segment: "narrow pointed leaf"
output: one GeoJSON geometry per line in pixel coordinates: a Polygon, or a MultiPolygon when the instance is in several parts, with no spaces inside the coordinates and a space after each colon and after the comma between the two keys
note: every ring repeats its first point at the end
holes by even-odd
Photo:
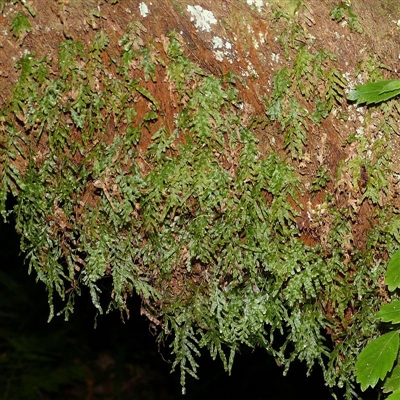
{"type": "Polygon", "coordinates": [[[150,91],[143,87],[138,85],[137,87],[136,85],[136,90],[146,98],[152,102],[155,107],[156,110],[160,109],[157,101],[154,96],[150,93],[150,91]]]}
{"type": "Polygon", "coordinates": [[[383,305],[380,309],[377,314],[377,317],[381,319],[384,322],[391,322],[395,324],[400,323],[400,300],[396,300],[388,304],[383,305]]]}
{"type": "Polygon", "coordinates": [[[364,391],[370,386],[374,388],[379,379],[384,379],[387,374],[392,368],[397,355],[399,344],[399,335],[397,331],[393,331],[385,334],[369,343],[362,351],[359,356],[356,365],[356,370],[357,382],[360,383],[362,391],[364,391]]]}
{"type": "Polygon", "coordinates": [[[386,274],[386,284],[388,285],[388,289],[391,291],[395,290],[395,289],[400,287],[400,250],[399,250],[393,254],[389,262],[388,267],[386,274]]]}

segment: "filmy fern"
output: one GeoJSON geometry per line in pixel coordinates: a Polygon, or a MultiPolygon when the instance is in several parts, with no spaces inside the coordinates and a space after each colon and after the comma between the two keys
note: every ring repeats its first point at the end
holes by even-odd
{"type": "MultiPolygon", "coordinates": [[[[352,363],[360,330],[364,338],[376,331],[367,318],[379,301],[374,295],[375,286],[384,266],[373,262],[372,244],[367,246],[365,256],[355,251],[351,253],[352,231],[344,211],[333,208],[325,245],[307,246],[298,225],[300,180],[295,170],[275,150],[261,156],[256,136],[239,115],[238,80],[209,75],[185,55],[179,35],[172,33],[159,45],[147,45],[144,36],[146,32],[139,23],[132,23],[120,41],[120,58],[108,59],[105,53],[109,40],[100,31],[89,46],[70,40],[60,43],[58,61],[59,74],[53,74],[52,61],[25,55],[18,63],[20,78],[1,121],[1,193],[0,210],[5,217],[5,194],[10,191],[17,195],[16,226],[22,237],[21,245],[31,269],[47,287],[51,315],[62,314],[67,319],[73,311],[76,297],[86,289],[98,314],[116,309],[128,315],[127,299],[134,291],[142,298],[144,314],[159,333],[159,341],[171,334],[171,347],[175,360],[172,367],[180,370],[183,389],[187,373],[196,378],[199,366],[198,358],[202,347],[221,359],[226,370],[231,370],[235,355],[242,345],[264,347],[287,370],[294,359],[304,360],[310,370],[315,363],[321,364],[328,386],[347,385],[347,399],[353,394],[352,363]],[[150,88],[158,78],[171,88],[173,104],[166,106],[150,88]],[[175,121],[168,121],[162,109],[170,105],[175,121]],[[328,328],[335,341],[332,347],[322,331],[328,328]],[[63,306],[56,310],[55,296],[63,300],[63,306]],[[104,280],[113,281],[108,293],[104,280]],[[278,344],[277,336],[284,337],[284,344],[278,344]],[[20,168],[11,166],[17,157],[20,168]],[[353,315],[350,322],[347,317],[350,308],[353,315]]],[[[310,123],[324,119],[338,100],[344,81],[338,72],[328,69],[333,56],[323,51],[314,54],[303,48],[292,67],[276,72],[272,97],[267,102],[268,123],[280,124],[286,147],[293,158],[301,158],[310,123]],[[308,110],[307,100],[315,96],[318,79],[327,87],[320,96],[320,107],[308,110]]],[[[379,240],[392,234],[379,231],[373,244],[379,249],[379,240]]],[[[322,171],[318,176],[320,187],[327,181],[322,171]]]]}

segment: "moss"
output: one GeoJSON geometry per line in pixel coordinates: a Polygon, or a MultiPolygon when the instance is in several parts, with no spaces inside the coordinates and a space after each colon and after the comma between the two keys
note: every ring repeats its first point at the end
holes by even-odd
{"type": "MultiPolygon", "coordinates": [[[[346,399],[353,395],[354,360],[360,344],[377,331],[373,315],[381,300],[376,294],[384,267],[381,257],[389,241],[398,238],[398,217],[382,212],[375,217],[381,221],[371,232],[362,251],[354,245],[352,223],[357,213],[327,195],[324,209],[316,210],[305,226],[300,224],[302,181],[295,167],[302,160],[310,126],[317,126],[339,107],[346,81],[332,65],[335,56],[323,50],[312,52],[299,45],[286,50],[296,53],[291,66],[276,72],[272,97],[265,100],[269,126],[279,126],[286,148],[260,156],[257,139],[240,114],[242,101],[237,90],[238,82],[209,75],[187,57],[176,34],[171,33],[161,47],[144,43],[141,23],[131,23],[120,41],[121,53],[117,60],[107,59],[108,37],[100,31],[89,46],[68,39],[60,44],[57,64],[27,54],[17,63],[21,74],[8,106],[1,113],[2,126],[0,211],[6,218],[5,197],[11,191],[18,196],[14,212],[28,263],[48,289],[51,319],[55,313],[69,317],[83,286],[87,287],[98,314],[116,309],[129,315],[126,300],[135,291],[143,300],[143,312],[159,333],[159,340],[172,335],[173,368],[180,368],[183,389],[187,374],[197,377],[199,350],[206,347],[213,358],[220,357],[229,372],[236,352],[244,345],[265,347],[287,371],[294,358],[305,362],[310,370],[316,362],[322,367],[328,386],[346,386],[346,399]],[[155,82],[162,82],[171,92],[170,110],[154,88],[155,82]],[[106,306],[100,300],[103,279],[112,278],[112,291],[106,306]],[[304,228],[321,237],[318,245],[305,244],[304,228]],[[54,296],[62,298],[65,309],[54,310],[54,296]],[[275,336],[284,335],[284,345],[277,345],[275,336]]],[[[378,158],[365,165],[366,171],[379,170],[380,181],[368,181],[363,198],[378,204],[387,191],[386,171],[390,168],[388,157],[381,151],[378,158]]],[[[357,157],[337,172],[355,179],[373,138],[367,138],[357,157]]],[[[320,170],[314,191],[321,191],[334,177],[320,170]]],[[[388,139],[374,144],[384,150],[388,139]]],[[[343,180],[344,186],[355,183],[343,180]]]]}

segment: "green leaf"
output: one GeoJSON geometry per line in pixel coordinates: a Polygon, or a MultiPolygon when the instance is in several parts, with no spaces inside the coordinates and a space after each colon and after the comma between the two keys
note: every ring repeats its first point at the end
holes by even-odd
{"type": "Polygon", "coordinates": [[[393,393],[388,397],[387,398],[386,400],[400,400],[400,390],[397,390],[397,391],[393,393]]]}
{"type": "Polygon", "coordinates": [[[388,285],[388,289],[391,291],[395,290],[395,289],[400,287],[400,250],[399,250],[393,254],[389,262],[387,271],[386,276],[386,284],[388,285]]]}
{"type": "Polygon", "coordinates": [[[157,101],[155,98],[148,90],[141,86],[136,86],[136,90],[146,98],[151,101],[156,109],[157,111],[159,108],[159,106],[157,101]]]}
{"type": "Polygon", "coordinates": [[[370,82],[364,85],[357,85],[355,89],[349,93],[348,98],[349,101],[354,101],[358,104],[366,103],[368,105],[372,104],[376,104],[390,99],[400,94],[400,80],[384,80],[386,81],[370,82]]]}
{"type": "Polygon", "coordinates": [[[399,346],[399,335],[397,331],[393,331],[385,334],[369,343],[362,351],[359,355],[356,364],[356,370],[357,382],[361,384],[362,391],[364,391],[370,386],[374,388],[379,379],[384,379],[387,374],[391,369],[396,358],[399,346]]]}
{"type": "Polygon", "coordinates": [[[383,392],[385,393],[394,392],[393,395],[396,393],[400,393],[400,365],[398,364],[397,364],[385,381],[384,387],[383,388],[383,392]]]}
{"type": "Polygon", "coordinates": [[[22,34],[24,33],[32,30],[32,28],[26,15],[25,14],[21,12],[17,12],[12,21],[10,26],[12,31],[14,35],[18,37],[22,34]]]}
{"type": "Polygon", "coordinates": [[[385,85],[380,93],[390,92],[395,90],[399,90],[400,88],[400,80],[391,80],[386,82],[388,83],[385,85]]]}
{"type": "Polygon", "coordinates": [[[384,322],[391,322],[395,324],[400,322],[400,300],[396,300],[388,304],[383,305],[380,309],[377,314],[377,317],[381,319],[384,322]]]}

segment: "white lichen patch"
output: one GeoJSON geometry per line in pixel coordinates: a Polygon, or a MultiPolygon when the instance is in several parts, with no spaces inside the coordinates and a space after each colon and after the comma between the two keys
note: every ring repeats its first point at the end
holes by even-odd
{"type": "Polygon", "coordinates": [[[224,45],[223,39],[217,36],[214,36],[212,40],[213,48],[215,49],[219,49],[223,47],[224,45]]]}
{"type": "Polygon", "coordinates": [[[271,56],[271,60],[276,63],[279,63],[280,59],[280,55],[277,53],[273,53],[272,51],[271,56]]]}
{"type": "Polygon", "coordinates": [[[214,56],[216,60],[222,62],[224,57],[224,53],[222,51],[218,50],[217,50],[215,51],[214,52],[214,56]]]}
{"type": "Polygon", "coordinates": [[[198,30],[209,32],[211,31],[211,25],[217,23],[216,19],[211,11],[204,9],[198,5],[192,6],[188,5],[187,10],[192,16],[190,19],[198,30]]]}
{"type": "Polygon", "coordinates": [[[255,6],[256,7],[258,12],[261,12],[262,8],[264,5],[264,4],[263,0],[247,0],[247,4],[251,6],[255,6]]]}
{"type": "Polygon", "coordinates": [[[249,61],[247,61],[247,72],[246,76],[247,76],[253,79],[258,78],[259,78],[259,75],[253,64],[249,61]]]}
{"type": "Polygon", "coordinates": [[[139,4],[139,8],[140,14],[143,18],[146,18],[149,13],[150,12],[148,7],[146,3],[142,2],[139,4]]]}
{"type": "Polygon", "coordinates": [[[214,36],[212,39],[213,54],[217,61],[223,61],[223,58],[226,57],[230,58],[228,62],[232,63],[232,47],[233,49],[232,43],[231,43],[227,40],[217,36],[214,36]]]}

